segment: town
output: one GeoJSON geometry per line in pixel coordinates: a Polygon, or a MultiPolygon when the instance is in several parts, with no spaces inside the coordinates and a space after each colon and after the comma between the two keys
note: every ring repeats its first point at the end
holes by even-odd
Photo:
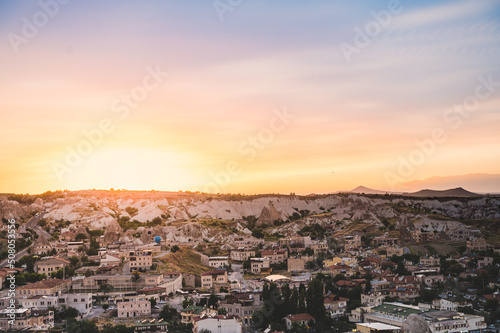
{"type": "Polygon", "coordinates": [[[106,191],[48,192],[38,196],[22,195],[0,195],[0,215],[2,219],[0,285],[0,329],[9,332],[177,332],[212,333],[271,332],[500,332],[500,237],[500,197],[480,196],[457,189],[443,196],[345,193],[306,196],[286,195],[211,195],[202,193],[110,190],[106,191]],[[15,221],[16,239],[15,266],[9,266],[7,245],[9,221],[15,221]],[[11,277],[15,278],[14,295],[11,286],[11,277]]]}

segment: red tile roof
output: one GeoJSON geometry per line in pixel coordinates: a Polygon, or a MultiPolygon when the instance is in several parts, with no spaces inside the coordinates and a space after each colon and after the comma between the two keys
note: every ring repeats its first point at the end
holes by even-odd
{"type": "Polygon", "coordinates": [[[290,315],[286,317],[289,320],[293,322],[296,321],[309,321],[313,320],[314,322],[315,318],[314,317],[307,313],[304,313],[300,314],[290,315]]]}

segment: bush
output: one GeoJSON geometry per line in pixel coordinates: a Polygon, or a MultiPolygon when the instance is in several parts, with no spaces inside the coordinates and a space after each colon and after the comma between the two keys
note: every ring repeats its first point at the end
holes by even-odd
{"type": "Polygon", "coordinates": [[[133,207],[129,206],[125,208],[125,211],[131,216],[135,215],[138,211],[139,210],[133,207]]]}
{"type": "Polygon", "coordinates": [[[80,241],[84,240],[88,238],[86,234],[82,233],[78,233],[75,237],[75,241],[80,241]]]}

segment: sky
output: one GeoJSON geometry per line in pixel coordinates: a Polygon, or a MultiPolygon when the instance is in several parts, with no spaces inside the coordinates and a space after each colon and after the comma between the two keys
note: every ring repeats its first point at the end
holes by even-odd
{"type": "Polygon", "coordinates": [[[225,193],[328,193],[363,185],[371,188],[402,191],[467,185],[467,190],[500,193],[500,1],[272,1],[219,0],[213,1],[72,1],[66,0],[0,1],[0,193],[41,193],[48,190],[115,189],[190,191],[225,193]]]}

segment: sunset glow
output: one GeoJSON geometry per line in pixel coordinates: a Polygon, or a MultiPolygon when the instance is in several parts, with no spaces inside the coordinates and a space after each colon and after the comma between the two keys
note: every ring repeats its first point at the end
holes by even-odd
{"type": "Polygon", "coordinates": [[[428,186],[459,186],[470,179],[469,191],[500,192],[500,8],[498,1],[449,1],[401,2],[395,7],[384,1],[343,2],[319,1],[246,1],[221,14],[210,1],[180,2],[147,1],[55,2],[58,8],[44,25],[36,21],[37,13],[44,10],[39,2],[0,1],[0,61],[1,117],[0,192],[39,193],[49,190],[109,189],[174,190],[244,193],[327,193],[362,186],[381,189],[407,190],[428,186]],[[480,182],[470,174],[489,174],[494,181],[480,182]],[[445,182],[415,182],[433,177],[451,177],[445,182]],[[25,19],[35,26],[31,37],[25,19]]]}

